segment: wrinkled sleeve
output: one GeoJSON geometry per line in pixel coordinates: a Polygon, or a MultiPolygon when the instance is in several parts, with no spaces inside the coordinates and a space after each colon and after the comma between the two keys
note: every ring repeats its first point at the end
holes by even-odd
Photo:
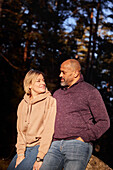
{"type": "Polygon", "coordinates": [[[21,111],[22,113],[21,106],[22,102],[21,102],[18,107],[17,112],[17,142],[16,146],[17,150],[17,154],[24,154],[26,147],[25,140],[25,136],[21,129],[22,129],[21,125],[22,127],[22,115],[21,111]]]}
{"type": "Polygon", "coordinates": [[[88,132],[90,137],[90,141],[93,141],[99,138],[107,131],[110,126],[110,121],[105,105],[103,100],[98,90],[97,89],[93,89],[95,90],[92,90],[92,94],[90,95],[89,95],[88,99],[89,105],[91,112],[91,113],[94,118],[94,123],[90,124],[89,127],[89,132],[88,132]]]}
{"type": "Polygon", "coordinates": [[[37,156],[43,159],[43,158],[47,152],[49,148],[52,141],[52,139],[54,131],[54,127],[56,112],[56,99],[55,99],[52,97],[50,97],[49,104],[46,105],[48,105],[45,112],[44,123],[43,121],[44,125],[44,129],[43,132],[41,136],[39,151],[38,155],[37,156]]]}

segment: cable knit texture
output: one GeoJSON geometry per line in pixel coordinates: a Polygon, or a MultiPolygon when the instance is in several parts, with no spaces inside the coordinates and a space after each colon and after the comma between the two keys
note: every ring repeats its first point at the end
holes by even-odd
{"type": "Polygon", "coordinates": [[[86,142],[91,142],[96,140],[97,139],[105,133],[105,132],[110,126],[110,122],[108,114],[106,110],[105,105],[101,96],[99,92],[96,88],[84,81],[82,74],[80,78],[74,85],[67,89],[66,88],[60,89],[55,92],[53,96],[56,98],[57,104],[57,112],[55,125],[55,129],[54,140],[67,139],[75,138],[80,137],[86,142]]]}

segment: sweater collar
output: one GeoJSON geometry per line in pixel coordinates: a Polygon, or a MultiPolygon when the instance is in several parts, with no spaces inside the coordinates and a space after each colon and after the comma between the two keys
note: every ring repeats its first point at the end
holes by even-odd
{"type": "Polygon", "coordinates": [[[84,78],[82,74],[80,75],[80,79],[70,87],[70,88],[75,85],[85,80],[84,79],[84,78]]]}
{"type": "Polygon", "coordinates": [[[85,80],[84,79],[84,78],[82,74],[81,73],[79,80],[75,83],[69,88],[65,87],[61,87],[61,89],[65,91],[66,90],[70,89],[71,88],[77,84],[85,80]]]}

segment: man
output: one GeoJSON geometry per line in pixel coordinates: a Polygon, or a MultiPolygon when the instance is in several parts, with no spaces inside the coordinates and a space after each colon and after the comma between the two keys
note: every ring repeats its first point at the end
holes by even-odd
{"type": "Polygon", "coordinates": [[[56,98],[57,104],[57,112],[55,126],[55,130],[52,143],[50,148],[47,154],[44,159],[44,161],[40,170],[62,170],[63,167],[66,170],[85,170],[92,153],[93,148],[92,143],[103,135],[110,126],[110,122],[104,103],[100,94],[98,90],[91,85],[85,82],[81,73],[81,67],[78,61],[74,59],[68,59],[61,64],[60,72],[61,84],[62,88],[56,91],[53,96],[56,98]]]}

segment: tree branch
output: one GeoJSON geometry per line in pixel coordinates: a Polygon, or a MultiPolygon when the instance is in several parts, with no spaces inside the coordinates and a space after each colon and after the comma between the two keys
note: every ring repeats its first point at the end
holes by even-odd
{"type": "Polygon", "coordinates": [[[12,67],[17,70],[23,71],[21,70],[24,70],[14,65],[1,53],[0,54],[2,57],[3,58],[4,58],[7,63],[12,67]]]}

